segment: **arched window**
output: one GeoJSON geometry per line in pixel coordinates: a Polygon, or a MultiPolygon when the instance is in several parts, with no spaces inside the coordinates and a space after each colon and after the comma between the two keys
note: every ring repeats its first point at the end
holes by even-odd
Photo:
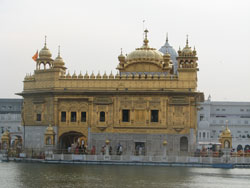
{"type": "Polygon", "coordinates": [[[50,63],[48,61],[45,66],[45,69],[50,69],[50,63]]]}
{"type": "Polygon", "coordinates": [[[225,148],[230,148],[230,142],[227,140],[225,140],[224,145],[225,148]]]}
{"type": "Polygon", "coordinates": [[[47,137],[46,141],[46,145],[51,145],[51,138],[49,137],[47,137]]]}
{"type": "Polygon", "coordinates": [[[44,62],[41,62],[39,66],[39,70],[41,70],[45,69],[45,66],[44,62]]]}
{"type": "Polygon", "coordinates": [[[100,122],[105,122],[105,112],[101,111],[100,114],[100,122]]]}
{"type": "Polygon", "coordinates": [[[203,133],[203,139],[207,138],[206,137],[206,133],[204,131],[203,133]]]}

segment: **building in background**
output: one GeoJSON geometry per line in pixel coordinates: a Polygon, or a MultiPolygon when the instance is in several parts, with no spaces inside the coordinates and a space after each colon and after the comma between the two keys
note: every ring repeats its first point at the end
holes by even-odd
{"type": "Polygon", "coordinates": [[[198,115],[198,127],[197,142],[208,142],[219,143],[219,136],[226,126],[227,122],[232,135],[232,146],[235,150],[239,149],[250,148],[250,102],[231,102],[211,101],[210,96],[205,102],[201,103],[199,108],[198,115]]]}
{"type": "Polygon", "coordinates": [[[21,113],[23,101],[23,99],[2,99],[4,98],[0,99],[0,139],[2,135],[7,129],[9,131],[10,135],[12,141],[16,139],[17,137],[20,138],[23,136],[21,122],[21,113]]]}
{"type": "Polygon", "coordinates": [[[178,57],[177,53],[173,47],[169,44],[169,40],[167,35],[166,39],[165,44],[158,50],[164,54],[168,54],[166,53],[170,54],[171,60],[173,64],[173,70],[174,74],[176,74],[178,69],[178,64],[177,57],[178,57]]]}
{"type": "Polygon", "coordinates": [[[203,93],[197,92],[197,75],[198,67],[196,51],[189,46],[187,38],[186,46],[178,51],[178,56],[171,57],[176,54],[168,51],[164,54],[149,46],[147,35],[149,31],[145,30],[143,45],[125,56],[121,53],[118,57],[119,63],[117,67],[119,73],[115,75],[111,74],[87,74],[66,73],[65,64],[59,53],[56,59],[52,59],[52,55],[45,42],[44,48],[39,52],[39,56],[36,60],[36,69],[32,75],[27,75],[24,80],[24,91],[18,94],[24,97],[23,117],[26,132],[24,141],[26,148],[40,149],[52,145],[59,149],[67,149],[87,145],[90,150],[95,145],[96,154],[100,154],[103,145],[112,146],[114,154],[121,145],[123,153],[129,155],[139,154],[146,155],[157,155],[162,154],[166,145],[168,152],[187,152],[195,150],[197,125],[197,104],[203,100],[203,93]]]}

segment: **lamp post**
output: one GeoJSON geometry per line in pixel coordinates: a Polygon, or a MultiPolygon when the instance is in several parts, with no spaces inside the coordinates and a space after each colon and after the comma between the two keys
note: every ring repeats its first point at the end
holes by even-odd
{"type": "Polygon", "coordinates": [[[25,150],[25,124],[24,111],[24,101],[23,103],[21,113],[21,115],[23,123],[23,128],[24,126],[23,133],[23,150],[25,150]]]}
{"type": "Polygon", "coordinates": [[[108,156],[109,156],[109,145],[110,141],[108,139],[104,142],[106,143],[105,151],[105,155],[108,156]]]}
{"type": "Polygon", "coordinates": [[[167,146],[167,141],[165,139],[163,142],[163,157],[166,158],[167,146]]]}

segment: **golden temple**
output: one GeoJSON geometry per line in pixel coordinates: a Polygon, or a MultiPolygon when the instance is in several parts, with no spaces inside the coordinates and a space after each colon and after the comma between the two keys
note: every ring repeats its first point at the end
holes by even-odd
{"type": "Polygon", "coordinates": [[[203,93],[197,91],[197,75],[198,67],[196,50],[189,47],[188,38],[184,48],[179,50],[176,58],[177,66],[177,71],[174,70],[171,54],[161,52],[149,46],[148,31],[145,29],[143,45],[126,56],[121,53],[118,57],[119,63],[117,67],[119,72],[115,75],[107,73],[94,75],[94,73],[82,75],[66,73],[66,67],[59,50],[58,55],[54,60],[46,42],[36,61],[36,69],[32,75],[27,75],[24,80],[23,92],[18,94],[24,97],[23,116],[23,123],[26,129],[25,144],[26,148],[43,148],[49,146],[60,149],[66,149],[76,142],[86,145],[90,148],[95,146],[98,153],[107,139],[113,148],[122,145],[124,154],[134,154],[139,146],[143,149],[143,155],[153,155],[161,152],[166,142],[168,152],[186,152],[195,150],[197,123],[197,104],[203,100],[203,93]]]}

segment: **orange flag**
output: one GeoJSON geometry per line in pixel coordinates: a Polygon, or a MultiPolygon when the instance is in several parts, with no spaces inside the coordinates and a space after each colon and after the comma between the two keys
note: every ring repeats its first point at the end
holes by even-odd
{"type": "Polygon", "coordinates": [[[37,51],[32,58],[35,62],[36,61],[38,57],[38,49],[37,51]]]}

